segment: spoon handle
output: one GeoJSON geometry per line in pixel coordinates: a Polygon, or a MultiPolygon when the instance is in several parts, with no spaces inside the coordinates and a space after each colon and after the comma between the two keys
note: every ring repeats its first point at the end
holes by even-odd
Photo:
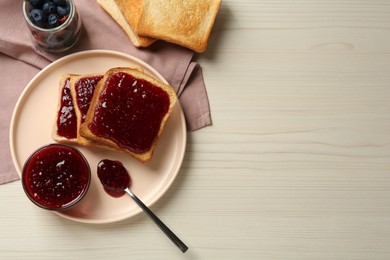
{"type": "Polygon", "coordinates": [[[129,188],[126,188],[125,191],[141,208],[166,235],[183,253],[187,251],[188,247],[169,229],[151,210],[133,193],[131,192],[129,188]]]}

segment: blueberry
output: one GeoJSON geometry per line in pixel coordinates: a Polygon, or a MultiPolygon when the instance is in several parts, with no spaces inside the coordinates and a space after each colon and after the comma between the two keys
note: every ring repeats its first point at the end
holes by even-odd
{"type": "Polygon", "coordinates": [[[66,4],[66,0],[53,0],[54,4],[56,4],[58,7],[58,5],[65,6],[66,4]]]}
{"type": "Polygon", "coordinates": [[[41,8],[43,3],[43,0],[30,0],[30,4],[35,8],[41,8]]]}
{"type": "Polygon", "coordinates": [[[48,20],[48,28],[53,28],[58,26],[59,24],[59,16],[57,14],[51,13],[50,15],[49,13],[48,20]]]}
{"type": "Polygon", "coordinates": [[[42,9],[32,9],[30,13],[30,19],[32,22],[34,24],[41,27],[42,26],[43,26],[46,21],[47,17],[45,13],[44,13],[42,9]]]}
{"type": "Polygon", "coordinates": [[[65,16],[69,14],[70,12],[70,6],[68,5],[64,6],[57,6],[57,14],[60,16],[65,16]]]}
{"type": "Polygon", "coordinates": [[[55,13],[56,11],[56,5],[52,2],[45,2],[43,5],[43,11],[47,14],[55,13]]]}

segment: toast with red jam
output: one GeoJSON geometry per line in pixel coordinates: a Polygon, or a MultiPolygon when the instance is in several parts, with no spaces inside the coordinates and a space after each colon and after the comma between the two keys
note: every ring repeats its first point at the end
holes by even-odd
{"type": "Polygon", "coordinates": [[[63,74],[60,79],[58,91],[58,102],[55,119],[52,129],[51,135],[53,140],[63,143],[77,143],[77,116],[74,107],[73,99],[71,91],[71,78],[78,75],[72,74],[63,74]]]}
{"type": "Polygon", "coordinates": [[[103,79],[99,81],[94,92],[89,109],[86,116],[85,121],[80,128],[80,133],[83,137],[96,143],[102,144],[127,153],[143,163],[146,163],[150,161],[158,141],[164,129],[166,123],[172,112],[177,99],[175,91],[171,86],[160,81],[137,69],[125,67],[109,69],[104,75],[103,79]]]}
{"type": "Polygon", "coordinates": [[[90,74],[86,75],[76,75],[70,78],[70,87],[73,100],[74,108],[76,114],[77,122],[77,142],[82,145],[90,145],[89,141],[81,136],[79,131],[81,125],[85,120],[95,89],[98,83],[103,77],[104,74],[90,74]]]}

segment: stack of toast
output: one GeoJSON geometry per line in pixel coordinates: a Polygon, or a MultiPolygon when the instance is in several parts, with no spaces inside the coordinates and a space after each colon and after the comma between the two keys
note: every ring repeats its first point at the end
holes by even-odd
{"type": "Polygon", "coordinates": [[[206,51],[208,39],[222,0],[118,0],[96,0],[99,4],[121,27],[126,33],[135,47],[146,47],[158,40],[163,40],[180,45],[200,53],[206,51]]]}
{"type": "Polygon", "coordinates": [[[104,73],[84,75],[68,74],[63,75],[60,80],[57,111],[52,131],[52,137],[55,141],[75,143],[86,146],[97,146],[117,151],[125,152],[141,162],[146,163],[150,161],[158,141],[176,102],[176,93],[172,87],[146,74],[138,68],[120,67],[111,69],[104,73]]]}

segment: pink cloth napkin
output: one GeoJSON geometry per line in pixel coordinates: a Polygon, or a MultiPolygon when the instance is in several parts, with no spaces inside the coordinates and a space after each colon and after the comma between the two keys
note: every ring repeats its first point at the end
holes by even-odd
{"type": "Polygon", "coordinates": [[[9,182],[19,179],[12,162],[9,150],[9,126],[14,107],[19,96],[29,81],[43,68],[55,60],[67,54],[85,50],[98,49],[105,49],[118,51],[132,55],[146,62],[159,71],[176,90],[186,118],[188,131],[193,131],[211,124],[209,104],[200,66],[193,59],[193,51],[161,41],[156,42],[148,48],[140,49],[135,48],[122,30],[106,12],[99,6],[95,0],[85,1],[75,1],[83,24],[82,34],[79,42],[69,52],[55,55],[37,50],[32,42],[22,14],[22,0],[17,1],[5,0],[0,2],[0,75],[2,83],[0,89],[1,114],[0,140],[3,151],[0,155],[0,184],[9,182]]]}

